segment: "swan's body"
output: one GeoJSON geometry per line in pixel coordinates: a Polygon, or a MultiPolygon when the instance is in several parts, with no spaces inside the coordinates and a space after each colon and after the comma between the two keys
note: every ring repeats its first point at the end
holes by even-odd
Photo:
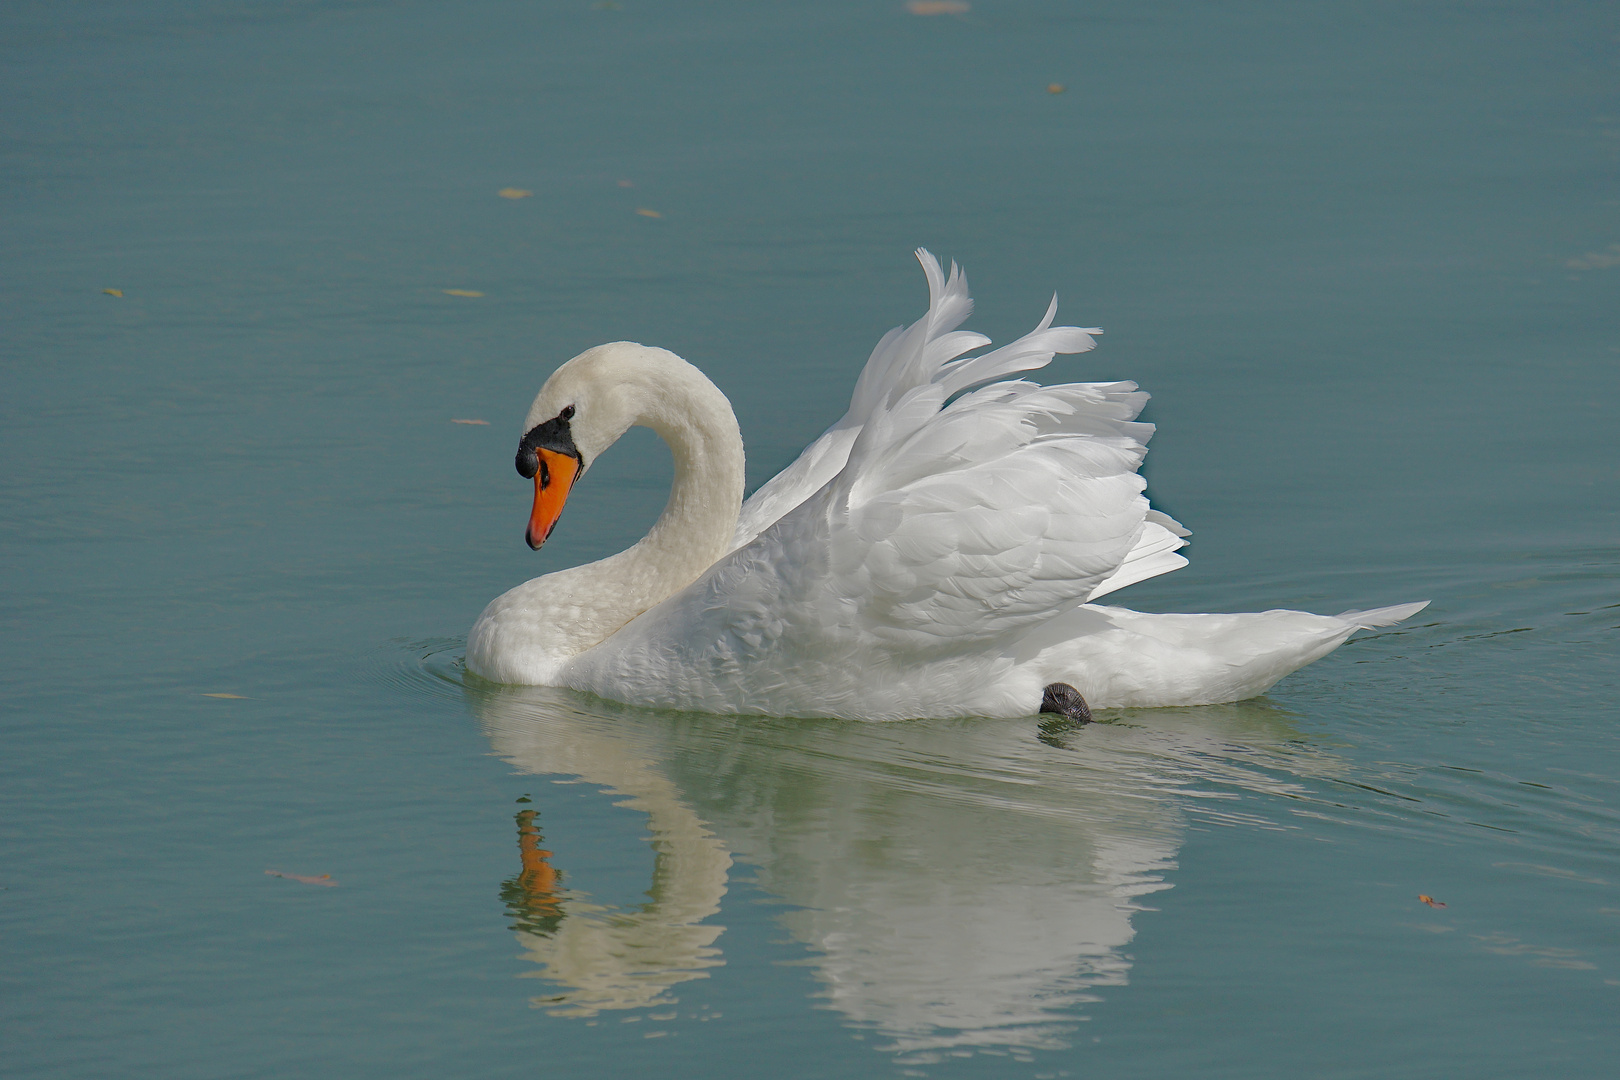
{"type": "Polygon", "coordinates": [[[566,363],[547,382],[529,412],[518,468],[537,482],[529,542],[537,548],[554,524],[571,480],[632,425],[650,426],[672,446],[676,474],[668,506],[646,538],[620,555],[531,580],[492,601],[471,631],[467,660],[472,672],[496,682],[565,686],[636,704],[729,713],[862,718],[1032,714],[1050,683],[1070,683],[1095,707],[1209,704],[1250,698],[1343,642],[1356,628],[1398,623],[1424,604],[1326,616],[1282,610],[1251,614],[1146,614],[1090,602],[1112,591],[1185,565],[1181,525],[1148,507],[1138,469],[1153,427],[1133,421],[1148,397],[1129,382],[1042,386],[1009,377],[1092,347],[1094,330],[1050,326],[1056,302],[1034,332],[999,350],[958,359],[989,341],[956,329],[972,308],[956,267],[947,281],[930,254],[918,252],[931,283],[928,315],[881,340],[857,383],[848,413],[790,466],[743,503],[743,446],[728,400],[694,367],[669,352],[624,342],[597,347],[566,363]]]}

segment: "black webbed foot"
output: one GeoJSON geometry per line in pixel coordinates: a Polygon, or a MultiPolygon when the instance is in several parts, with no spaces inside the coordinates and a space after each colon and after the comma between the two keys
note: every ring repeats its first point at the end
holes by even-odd
{"type": "Polygon", "coordinates": [[[1040,711],[1043,715],[1037,736],[1040,741],[1058,749],[1067,750],[1074,749],[1069,738],[1092,720],[1090,709],[1082,696],[1074,687],[1064,683],[1053,683],[1044,688],[1040,711]]]}
{"type": "Polygon", "coordinates": [[[1059,682],[1047,685],[1044,689],[1039,712],[1043,714],[1056,714],[1064,717],[1078,725],[1092,722],[1092,714],[1082,695],[1072,685],[1059,682]]]}

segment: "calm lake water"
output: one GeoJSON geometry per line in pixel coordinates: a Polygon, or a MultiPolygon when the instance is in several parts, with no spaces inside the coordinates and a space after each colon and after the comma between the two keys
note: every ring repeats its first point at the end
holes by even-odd
{"type": "Polygon", "coordinates": [[[9,1076],[86,1077],[1608,1077],[1620,1051],[1620,9],[1615,4],[974,1],[969,12],[920,17],[898,2],[267,0],[9,3],[0,12],[1,615],[6,661],[0,711],[0,1014],[9,1076]],[[1107,329],[1096,352],[1054,363],[1052,379],[1136,379],[1154,394],[1151,495],[1194,531],[1190,567],[1117,595],[1143,610],[1345,609],[1432,599],[1412,624],[1360,637],[1255,701],[1204,709],[1113,711],[1079,732],[1023,721],[825,723],[650,713],[560,692],[475,689],[460,677],[466,631],[488,599],[519,581],[628,546],[663,506],[669,454],[637,431],[595,467],[542,554],[522,544],[530,493],[510,464],[525,408],[552,367],[594,343],[627,338],[670,347],[704,368],[736,403],[756,485],[839,415],[872,343],[927,304],[915,245],[965,264],[980,304],[971,325],[1002,341],[1033,326],[1055,288],[1064,320],[1107,329]]]}

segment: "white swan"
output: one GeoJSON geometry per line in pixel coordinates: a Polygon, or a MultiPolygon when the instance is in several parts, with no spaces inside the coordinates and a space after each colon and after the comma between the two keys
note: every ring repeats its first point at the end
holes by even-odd
{"type": "Polygon", "coordinates": [[[711,712],[880,719],[967,715],[1020,716],[1046,709],[1089,715],[1063,683],[1096,707],[1211,704],[1249,698],[1339,645],[1358,628],[1395,624],[1427,602],[1328,616],[1280,610],[1249,614],[1148,614],[1090,603],[1109,592],[1180,567],[1186,529],[1149,506],[1138,470],[1153,426],[1133,421],[1148,397],[1131,382],[1040,385],[1010,377],[1093,347],[1096,330],[1051,326],[1057,300],[1034,331],[1005,347],[969,357],[989,339],[956,329],[972,310],[965,279],[953,263],[948,281],[929,252],[917,251],[931,287],[928,313],[881,339],[857,382],[847,414],[744,503],[744,457],[738,426],[727,399],[700,371],[670,352],[625,341],[596,347],[567,362],[548,379],[529,411],[516,465],[536,486],[527,542],[537,549],[553,529],[573,482],[631,425],[652,427],[673,451],[675,477],[667,508],[645,538],[619,555],[530,580],[490,602],[469,636],[467,666],[494,682],[571,687],[627,703],[711,712]]]}

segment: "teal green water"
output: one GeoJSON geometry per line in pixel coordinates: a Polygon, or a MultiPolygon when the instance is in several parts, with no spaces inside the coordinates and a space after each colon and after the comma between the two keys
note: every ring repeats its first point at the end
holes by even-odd
{"type": "Polygon", "coordinates": [[[0,9],[0,359],[0,615],[6,654],[0,706],[0,1012],[8,1074],[23,1077],[861,1076],[1608,1077],[1620,1050],[1620,107],[1620,12],[1611,4],[974,2],[966,14],[917,17],[900,4],[263,1],[14,4],[0,9]],[[926,304],[915,245],[965,264],[980,304],[972,325],[1002,341],[1032,326],[1055,288],[1066,320],[1107,329],[1097,351],[1054,364],[1057,379],[1136,379],[1153,393],[1152,496],[1194,531],[1190,567],[1118,595],[1143,610],[1345,609],[1432,598],[1414,624],[1363,636],[1252,702],[1203,709],[1116,712],[1077,732],[1025,720],[845,725],[650,713],[561,693],[473,690],[459,678],[466,630],[488,599],[524,578],[612,552],[635,540],[663,506],[669,456],[642,431],[600,461],[541,554],[522,544],[529,494],[510,464],[524,410],[550,368],[592,344],[626,337],[672,348],[707,370],[736,404],[757,485],[838,415],[871,344],[926,304]]]}

